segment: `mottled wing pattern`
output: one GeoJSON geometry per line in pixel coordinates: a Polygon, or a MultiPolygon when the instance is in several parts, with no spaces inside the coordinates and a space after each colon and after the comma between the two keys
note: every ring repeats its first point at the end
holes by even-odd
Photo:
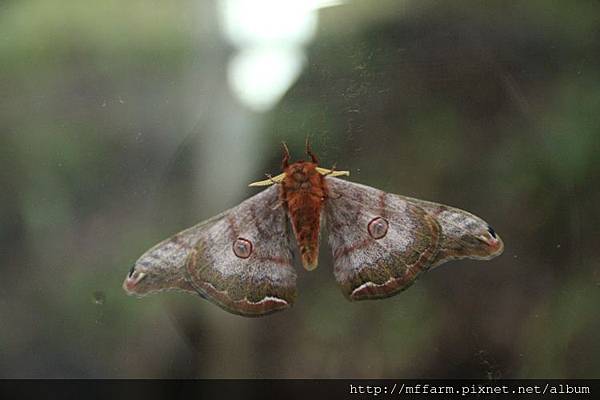
{"type": "Polygon", "coordinates": [[[328,198],[325,204],[325,219],[334,260],[334,275],[344,294],[351,300],[377,299],[394,295],[411,285],[419,275],[430,267],[439,250],[441,229],[435,218],[421,208],[397,196],[366,186],[327,176],[328,198]]]}
{"type": "Polygon", "coordinates": [[[292,255],[284,208],[279,203],[279,187],[273,186],[248,199],[237,206],[180,233],[158,244],[144,254],[136,263],[124,284],[125,289],[131,294],[143,294],[168,288],[176,288],[195,292],[230,312],[247,316],[259,316],[287,308],[293,304],[296,296],[296,274],[292,266],[292,255]],[[234,246],[242,242],[242,248],[235,251],[234,246]]]}
{"type": "Polygon", "coordinates": [[[200,294],[230,312],[247,316],[259,316],[287,308],[293,304],[296,296],[296,274],[292,266],[292,254],[287,227],[285,210],[279,202],[279,187],[273,186],[248,199],[236,207],[223,213],[221,217],[205,228],[199,237],[187,262],[186,267],[189,281],[200,294]],[[246,244],[246,254],[237,254],[233,247],[240,241],[246,244]]]}
{"type": "Polygon", "coordinates": [[[223,217],[219,215],[178,233],[154,246],[148,250],[138,259],[130,270],[123,284],[123,288],[130,294],[141,296],[165,290],[177,289],[197,293],[187,278],[186,265],[196,243],[206,229],[223,217]]]}
{"type": "Polygon", "coordinates": [[[404,196],[398,196],[405,200],[422,208],[436,218],[442,229],[442,236],[440,249],[433,263],[432,267],[438,266],[448,261],[466,258],[484,260],[493,258],[501,254],[504,248],[502,240],[489,224],[480,218],[469,212],[442,204],[427,201],[404,196]]]}

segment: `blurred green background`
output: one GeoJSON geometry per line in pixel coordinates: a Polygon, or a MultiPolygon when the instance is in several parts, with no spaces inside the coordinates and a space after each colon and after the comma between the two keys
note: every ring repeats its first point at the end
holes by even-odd
{"type": "MultiPolygon", "coordinates": [[[[309,11],[303,38],[235,39],[227,30],[226,12],[236,1],[119,1],[13,0],[0,3],[0,268],[0,377],[157,377],[436,378],[600,378],[600,212],[600,3],[596,1],[353,1],[309,11]],[[505,254],[489,262],[457,261],[426,274],[409,290],[383,301],[348,303],[333,280],[328,245],[323,241],[319,268],[310,274],[299,267],[299,297],[293,309],[256,320],[231,315],[202,299],[174,291],[138,299],[126,295],[120,286],[131,264],[154,243],[234,205],[256,192],[245,185],[279,169],[281,140],[285,140],[299,159],[308,134],[323,165],[351,170],[351,180],[393,192],[457,206],[485,218],[505,240],[505,254]],[[274,61],[246,75],[246,86],[236,89],[232,61],[250,47],[286,48],[299,69],[267,103],[253,104],[237,92],[248,86],[262,93],[277,82],[274,61]]],[[[247,11],[230,26],[264,26],[247,11]]]]}

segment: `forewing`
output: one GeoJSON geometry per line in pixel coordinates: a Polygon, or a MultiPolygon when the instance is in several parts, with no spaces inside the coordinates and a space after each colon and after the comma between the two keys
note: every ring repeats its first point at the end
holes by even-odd
{"type": "Polygon", "coordinates": [[[215,222],[221,219],[223,215],[219,215],[178,233],[147,250],[135,263],[127,275],[123,283],[123,287],[128,294],[140,296],[165,290],[178,289],[193,293],[197,292],[187,279],[186,264],[193,250],[196,243],[215,222]]]}
{"type": "Polygon", "coordinates": [[[334,275],[344,294],[351,300],[377,299],[394,295],[411,285],[419,275],[430,267],[436,256],[439,248],[441,229],[435,218],[418,206],[394,195],[366,186],[327,176],[328,197],[325,203],[325,216],[334,262],[334,275]]]}
{"type": "Polygon", "coordinates": [[[222,216],[204,228],[198,238],[186,264],[187,277],[194,288],[203,296],[230,312],[247,316],[258,316],[284,309],[292,305],[296,296],[296,274],[292,266],[292,255],[284,208],[279,204],[278,186],[272,186],[222,214],[222,216]]]}
{"type": "Polygon", "coordinates": [[[437,266],[452,260],[465,258],[487,260],[495,257],[503,253],[504,245],[502,239],[487,222],[475,215],[466,211],[446,205],[403,196],[398,196],[405,200],[422,208],[436,218],[442,229],[442,237],[439,251],[432,265],[437,266]]]}
{"type": "Polygon", "coordinates": [[[285,212],[278,199],[278,187],[273,186],[248,199],[237,206],[195,226],[181,232],[155,246],[142,255],[131,270],[123,285],[128,293],[140,295],[161,290],[175,288],[195,292],[230,312],[247,316],[259,316],[287,308],[293,304],[296,294],[296,274],[291,264],[292,256],[287,229],[285,212]],[[240,243],[251,246],[237,248],[237,254],[233,246],[240,243]]]}

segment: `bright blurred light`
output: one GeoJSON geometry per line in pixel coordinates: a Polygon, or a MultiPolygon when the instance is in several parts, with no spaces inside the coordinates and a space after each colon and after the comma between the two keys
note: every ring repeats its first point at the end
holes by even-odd
{"type": "Polygon", "coordinates": [[[340,1],[326,0],[223,0],[220,2],[223,31],[228,40],[239,50],[230,61],[228,67],[228,78],[230,87],[239,100],[255,111],[267,111],[277,103],[300,75],[304,62],[304,46],[314,38],[318,22],[317,9],[342,3],[340,1]]]}
{"type": "Polygon", "coordinates": [[[228,39],[235,45],[241,47],[262,44],[278,45],[303,44],[312,39],[316,30],[317,22],[317,15],[301,1],[291,0],[259,0],[255,1],[241,0],[225,0],[223,10],[225,18],[223,28],[228,39]]]}
{"type": "Polygon", "coordinates": [[[279,48],[278,47],[254,46],[238,52],[228,64],[228,79],[232,90],[239,100],[254,110],[260,112],[269,110],[277,103],[300,74],[304,63],[304,54],[300,48],[288,46],[279,48]]]}

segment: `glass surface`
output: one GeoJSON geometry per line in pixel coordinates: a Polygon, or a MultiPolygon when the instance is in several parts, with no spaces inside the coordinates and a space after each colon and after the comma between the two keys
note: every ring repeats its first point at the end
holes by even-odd
{"type": "Polygon", "coordinates": [[[182,1],[120,1],[12,0],[0,5],[0,263],[0,377],[306,378],[552,378],[600,378],[600,245],[600,179],[600,2],[550,2],[525,0],[512,2],[356,1],[298,2],[182,1]],[[308,273],[296,259],[298,298],[292,309],[254,320],[232,315],[199,297],[169,291],[139,299],[127,296],[120,286],[134,261],[150,247],[177,232],[233,206],[261,190],[247,184],[280,173],[281,141],[287,142],[294,159],[304,158],[304,139],[309,137],[323,167],[350,171],[350,180],[392,192],[451,205],[476,213],[490,223],[506,243],[503,255],[491,261],[456,261],[426,273],[408,290],[385,300],[350,303],[343,297],[333,277],[331,252],[322,233],[319,268],[308,273]]]}

